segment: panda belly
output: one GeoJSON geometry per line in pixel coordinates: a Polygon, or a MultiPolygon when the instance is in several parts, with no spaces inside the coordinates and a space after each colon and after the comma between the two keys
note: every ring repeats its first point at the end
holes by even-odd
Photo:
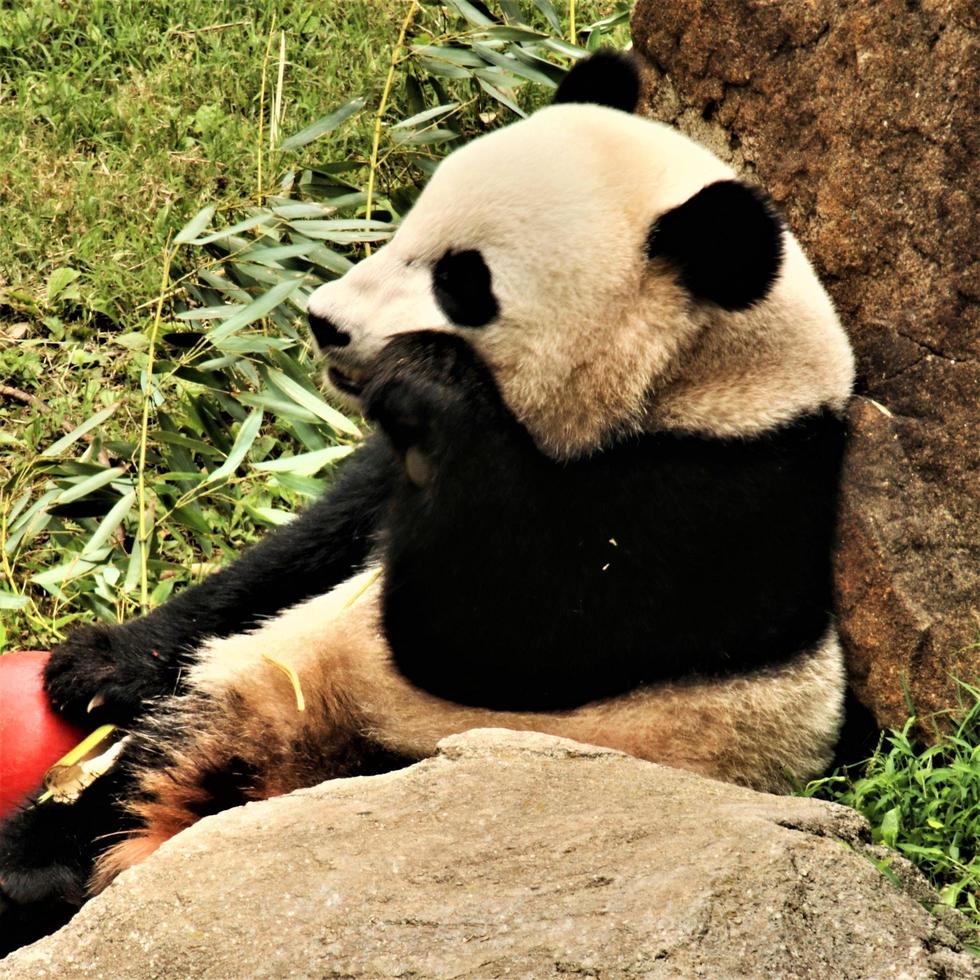
{"type": "Polygon", "coordinates": [[[327,594],[301,603],[253,631],[207,643],[189,677],[187,694],[173,700],[166,714],[136,736],[167,754],[139,774],[139,790],[128,807],[138,829],[102,855],[92,884],[95,892],[203,814],[229,804],[227,798],[210,802],[214,773],[222,772],[221,793],[248,759],[237,802],[274,796],[334,777],[381,770],[433,755],[441,738],[473,728],[492,727],[540,732],[620,750],[636,757],[763,790],[779,792],[820,773],[830,761],[841,721],[845,682],[841,650],[833,628],[815,646],[784,663],[736,677],[686,679],[644,686],[625,694],[562,711],[505,711],[462,705],[428,693],[406,679],[395,664],[382,629],[383,571],[377,567],[355,576],[327,594]]]}

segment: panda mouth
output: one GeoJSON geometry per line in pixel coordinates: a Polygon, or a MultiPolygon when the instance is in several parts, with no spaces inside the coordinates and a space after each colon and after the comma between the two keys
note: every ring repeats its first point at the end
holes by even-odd
{"type": "Polygon", "coordinates": [[[342,369],[333,364],[328,367],[327,374],[328,379],[333,386],[343,393],[355,398],[359,396],[363,390],[366,379],[365,372],[350,368],[342,369]]]}

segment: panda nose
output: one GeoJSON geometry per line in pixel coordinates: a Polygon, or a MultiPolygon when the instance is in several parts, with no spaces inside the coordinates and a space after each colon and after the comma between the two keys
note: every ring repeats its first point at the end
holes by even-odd
{"type": "Polygon", "coordinates": [[[343,331],[328,317],[312,313],[308,314],[309,326],[318,345],[321,349],[331,347],[345,347],[351,343],[351,335],[343,331]]]}

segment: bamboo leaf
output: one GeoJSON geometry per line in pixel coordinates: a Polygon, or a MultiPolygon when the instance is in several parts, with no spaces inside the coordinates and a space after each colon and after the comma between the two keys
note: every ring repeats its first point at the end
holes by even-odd
{"type": "Polygon", "coordinates": [[[141,541],[138,536],[133,544],[123,585],[124,592],[130,593],[135,590],[140,580],[141,570],[142,552],[143,546],[141,541]]]}
{"type": "Polygon", "coordinates": [[[357,438],[361,436],[360,430],[341,413],[327,404],[324,400],[278,370],[270,369],[268,373],[270,381],[288,397],[330,425],[337,431],[357,438]]]}
{"type": "Polygon", "coordinates": [[[311,240],[307,242],[251,249],[242,255],[244,259],[262,264],[273,264],[287,258],[303,256],[319,247],[319,243],[311,240]]]}
{"type": "Polygon", "coordinates": [[[278,508],[249,505],[247,502],[243,502],[243,509],[254,519],[261,522],[275,526],[282,526],[289,523],[295,519],[295,514],[278,508]]]}
{"type": "Polygon", "coordinates": [[[0,609],[17,610],[25,608],[29,602],[28,596],[14,594],[0,589],[0,609]]]}
{"type": "Polygon", "coordinates": [[[212,205],[208,205],[199,211],[178,233],[173,240],[175,244],[184,244],[196,239],[209,224],[217,209],[212,205]]]}
{"type": "Polygon", "coordinates": [[[61,492],[53,503],[58,505],[68,503],[86,496],[117,479],[125,473],[124,469],[120,467],[114,467],[97,473],[70,486],[61,492]]]}
{"type": "Polygon", "coordinates": [[[549,35],[541,33],[530,28],[513,25],[494,25],[487,28],[480,36],[493,40],[524,42],[538,42],[547,39],[549,35]]]}
{"type": "Polygon", "coordinates": [[[351,100],[332,113],[316,121],[304,129],[283,141],[279,148],[285,151],[294,149],[304,146],[323,135],[333,130],[348,118],[362,109],[366,103],[366,97],[361,96],[351,100]]]}
{"type": "Polygon", "coordinates": [[[320,450],[253,464],[253,469],[265,472],[287,472],[302,476],[313,476],[326,466],[347,456],[354,451],[355,447],[348,445],[326,447],[320,450]]]}
{"type": "Polygon", "coordinates": [[[434,145],[458,138],[459,134],[454,131],[442,128],[426,129],[416,132],[394,134],[393,139],[397,144],[406,146],[413,145],[434,145]]]}
{"type": "Polygon", "coordinates": [[[422,57],[419,60],[420,64],[431,74],[455,80],[464,80],[469,79],[473,76],[470,70],[450,63],[444,60],[438,60],[434,58],[422,57]]]}
{"type": "Polygon", "coordinates": [[[134,503],[136,494],[135,490],[130,490],[118,501],[103,519],[96,530],[83,548],[82,555],[87,557],[104,546],[128,514],[134,503]]]}
{"type": "Polygon", "coordinates": [[[39,455],[43,458],[50,458],[62,455],[65,450],[83,436],[104,423],[118,408],[121,402],[117,402],[107,408],[96,413],[76,428],[50,446],[39,455]]]}
{"type": "Polygon", "coordinates": [[[346,221],[336,221],[331,219],[322,221],[313,220],[293,222],[292,227],[307,238],[330,241],[339,244],[385,241],[394,234],[394,226],[389,223],[362,219],[346,221]]]}
{"type": "Polygon", "coordinates": [[[533,4],[542,14],[546,19],[556,34],[561,35],[562,31],[562,26],[554,7],[550,0],[532,0],[533,4]]]}
{"type": "Polygon", "coordinates": [[[555,82],[543,72],[513,57],[509,57],[488,48],[484,45],[474,42],[473,48],[487,61],[502,68],[511,73],[530,81],[550,87],[555,87],[555,82]]]}
{"type": "Polygon", "coordinates": [[[567,42],[561,39],[552,37],[543,42],[544,45],[560,54],[576,59],[580,59],[586,56],[589,52],[585,49],[567,42]]]}
{"type": "Polygon", "coordinates": [[[482,88],[495,99],[517,114],[522,117],[526,117],[526,113],[520,108],[518,104],[501,90],[480,76],[476,79],[482,88]]]}
{"type": "Polygon", "coordinates": [[[31,577],[30,581],[50,591],[57,591],[54,587],[64,584],[89,572],[107,557],[107,552],[103,550],[92,555],[85,559],[77,556],[66,562],[31,577]]]}
{"type": "Polygon", "coordinates": [[[301,277],[283,280],[248,304],[245,308],[230,317],[209,334],[210,341],[220,349],[220,340],[225,338],[264,316],[284,301],[298,288],[302,281],[301,277]]]}
{"type": "Polygon", "coordinates": [[[451,47],[447,45],[415,45],[413,50],[424,56],[448,63],[459,68],[481,68],[487,63],[469,48],[451,47]]]}
{"type": "Polygon", "coordinates": [[[321,218],[329,215],[337,210],[336,206],[313,202],[291,202],[273,207],[273,212],[280,217],[289,221],[299,218],[321,218]]]}
{"type": "Polygon", "coordinates": [[[510,24],[527,24],[524,15],[517,0],[499,0],[499,6],[510,24]]]}
{"type": "Polygon", "coordinates": [[[187,243],[195,245],[204,245],[213,242],[226,240],[244,231],[249,231],[264,225],[275,226],[281,224],[283,219],[268,211],[263,211],[228,227],[214,232],[205,236],[192,239],[187,243]]]}
{"type": "Polygon", "coordinates": [[[285,350],[295,345],[296,341],[288,338],[278,337],[266,337],[259,335],[249,334],[244,336],[227,338],[221,342],[221,349],[231,354],[266,353],[272,350],[285,350]]]}
{"type": "Polygon", "coordinates": [[[548,76],[556,87],[567,73],[566,69],[547,60],[518,45],[513,45],[510,50],[514,57],[525,64],[535,68],[540,72],[548,76]]]}
{"type": "Polygon", "coordinates": [[[319,417],[296,403],[270,391],[264,391],[255,393],[246,392],[239,396],[239,400],[242,404],[263,408],[281,418],[302,423],[319,423],[319,417]]]}
{"type": "Polygon", "coordinates": [[[459,102],[452,102],[445,104],[436,106],[425,110],[416,114],[389,127],[393,131],[417,126],[430,120],[446,114],[454,110],[459,106],[459,102]]]}
{"type": "Polygon", "coordinates": [[[235,304],[225,304],[203,307],[180,311],[176,313],[176,318],[185,321],[195,321],[205,319],[226,319],[244,309],[244,304],[239,303],[235,304]]]}
{"type": "Polygon", "coordinates": [[[258,408],[253,410],[241,425],[237,435],[224,463],[217,469],[208,474],[204,482],[209,483],[231,476],[242,462],[259,432],[263,417],[263,410],[258,408]]]}
{"type": "Polygon", "coordinates": [[[454,9],[470,23],[476,26],[490,26],[495,22],[466,0],[444,0],[445,5],[454,9]]]}

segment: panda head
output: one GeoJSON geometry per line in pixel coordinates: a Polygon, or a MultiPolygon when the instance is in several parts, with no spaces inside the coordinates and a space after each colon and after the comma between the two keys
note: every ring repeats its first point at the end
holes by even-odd
{"type": "Polygon", "coordinates": [[[750,435],[823,405],[839,408],[848,396],[853,370],[850,349],[814,272],[760,190],[741,181],[711,153],[667,126],[633,115],[640,83],[631,58],[602,51],[578,63],[560,85],[554,104],[517,123],[479,138],[445,158],[388,245],[312,295],[307,309],[315,339],[328,364],[327,379],[338,393],[356,402],[377,353],[393,335],[416,330],[450,331],[465,338],[489,366],[506,404],[543,451],[558,460],[589,454],[631,433],[667,428],[717,435],[750,435]]]}

